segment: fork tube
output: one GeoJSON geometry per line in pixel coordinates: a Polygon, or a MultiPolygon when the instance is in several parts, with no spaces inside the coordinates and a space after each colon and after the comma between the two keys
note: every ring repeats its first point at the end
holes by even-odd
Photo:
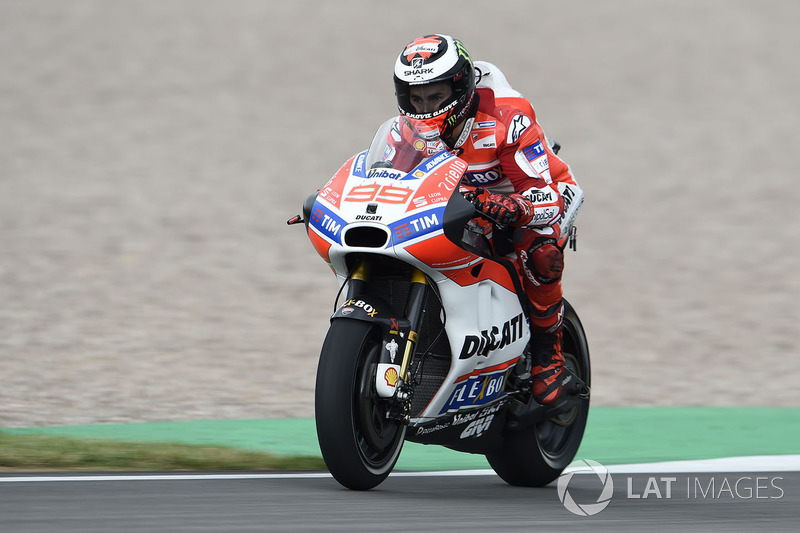
{"type": "Polygon", "coordinates": [[[371,265],[366,259],[362,258],[354,270],[348,281],[347,293],[347,297],[351,298],[360,293],[363,292],[364,287],[369,280],[371,271],[371,265]]]}
{"type": "Polygon", "coordinates": [[[411,328],[408,337],[402,362],[400,375],[404,382],[408,380],[407,372],[413,351],[418,339],[418,332],[423,315],[428,283],[427,279],[422,271],[415,268],[411,280],[411,284],[405,310],[405,314],[411,324],[411,328]]]}

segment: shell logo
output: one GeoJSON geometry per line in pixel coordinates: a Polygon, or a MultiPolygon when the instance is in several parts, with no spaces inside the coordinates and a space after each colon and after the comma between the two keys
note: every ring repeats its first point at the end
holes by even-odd
{"type": "Polygon", "coordinates": [[[393,387],[396,386],[398,378],[398,373],[396,369],[390,366],[385,373],[384,378],[387,384],[388,385],[393,387]]]}

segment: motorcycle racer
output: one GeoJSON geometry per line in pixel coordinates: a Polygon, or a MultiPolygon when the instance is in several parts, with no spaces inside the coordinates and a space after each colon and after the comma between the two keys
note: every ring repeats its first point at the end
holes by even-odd
{"type": "MultiPolygon", "coordinates": [[[[396,61],[394,71],[395,92],[400,114],[438,133],[448,150],[469,163],[462,184],[484,190],[476,206],[487,216],[514,229],[512,237],[516,267],[530,304],[533,395],[539,403],[548,404],[557,400],[570,377],[564,370],[564,361],[561,349],[561,330],[564,307],[561,281],[564,266],[563,251],[584,195],[568,166],[554,152],[537,120],[532,104],[512,87],[499,69],[491,63],[473,60],[461,42],[448,35],[432,34],[417,38],[406,45],[396,61]]],[[[423,141],[419,149],[435,150],[439,148],[423,141]]]]}

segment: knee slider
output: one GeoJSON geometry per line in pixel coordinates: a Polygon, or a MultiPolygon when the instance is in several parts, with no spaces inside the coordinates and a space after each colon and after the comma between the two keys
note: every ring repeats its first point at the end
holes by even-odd
{"type": "Polygon", "coordinates": [[[528,257],[526,262],[526,266],[536,279],[541,283],[545,284],[554,283],[560,280],[564,268],[563,253],[553,238],[536,238],[528,251],[528,257]]]}

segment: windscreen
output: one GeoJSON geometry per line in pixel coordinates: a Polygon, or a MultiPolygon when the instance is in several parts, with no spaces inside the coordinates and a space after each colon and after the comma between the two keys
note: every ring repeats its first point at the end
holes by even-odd
{"type": "Polygon", "coordinates": [[[439,137],[438,129],[428,127],[420,121],[416,121],[403,116],[399,116],[388,120],[381,125],[372,141],[367,157],[368,176],[372,169],[393,169],[401,172],[408,173],[424,161],[445,148],[444,144],[439,137]]]}

